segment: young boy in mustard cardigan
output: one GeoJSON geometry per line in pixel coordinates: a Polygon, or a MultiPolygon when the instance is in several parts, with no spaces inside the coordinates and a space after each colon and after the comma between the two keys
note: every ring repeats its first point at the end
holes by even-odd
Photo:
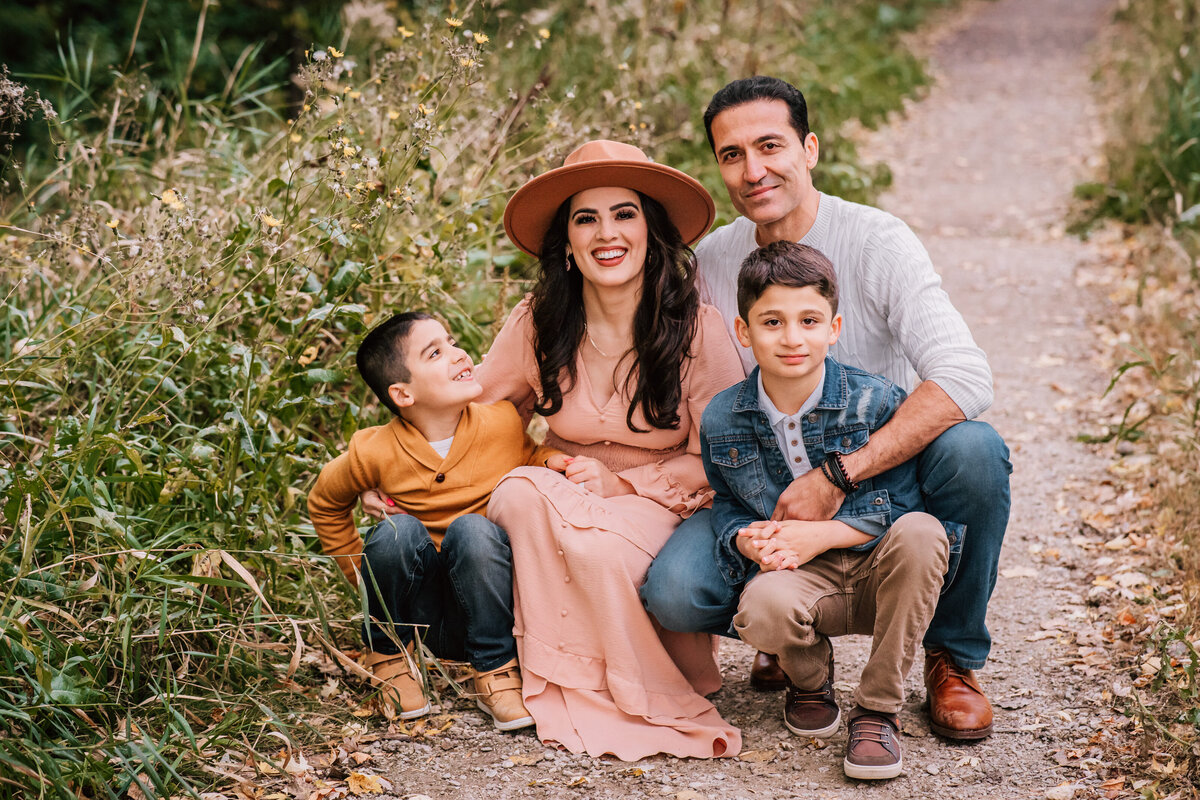
{"type": "Polygon", "coordinates": [[[534,724],[523,704],[513,636],[512,557],[506,532],[484,516],[494,486],[510,469],[528,465],[564,470],[568,458],[557,451],[534,444],[514,407],[506,401],[485,405],[473,403],[483,389],[473,378],[473,362],[436,319],[420,311],[398,314],[369,333],[360,346],[355,359],[360,375],[395,417],[387,424],[356,431],[347,450],[324,467],[308,498],[310,516],[326,554],[333,555],[349,581],[357,586],[360,573],[365,578],[369,614],[363,625],[368,665],[404,720],[422,716],[431,708],[411,659],[414,625],[426,626],[421,640],[439,657],[468,660],[475,670],[474,687],[479,707],[491,715],[498,730],[513,730],[534,724]],[[361,492],[378,488],[405,510],[386,519],[369,532],[364,547],[351,514],[361,492]]]}

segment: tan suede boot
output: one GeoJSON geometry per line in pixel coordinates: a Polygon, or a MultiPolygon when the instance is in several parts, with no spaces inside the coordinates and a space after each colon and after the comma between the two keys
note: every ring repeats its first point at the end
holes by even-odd
{"type": "Polygon", "coordinates": [[[423,682],[412,658],[410,645],[407,652],[396,654],[384,654],[371,652],[366,655],[365,665],[372,673],[383,697],[399,709],[399,719],[408,720],[423,716],[431,712],[431,705],[425,696],[423,682]]]}
{"type": "Polygon", "coordinates": [[[522,702],[522,683],[516,658],[499,667],[484,673],[477,673],[474,678],[474,690],[478,707],[492,716],[496,728],[502,731],[510,731],[534,725],[534,721],[522,702]]]}

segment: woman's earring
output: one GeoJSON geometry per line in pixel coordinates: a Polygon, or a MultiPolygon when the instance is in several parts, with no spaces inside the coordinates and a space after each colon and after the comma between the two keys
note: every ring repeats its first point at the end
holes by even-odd
{"type": "Polygon", "coordinates": [[[572,267],[572,263],[571,254],[567,253],[565,257],[565,270],[569,273],[572,267]]]}

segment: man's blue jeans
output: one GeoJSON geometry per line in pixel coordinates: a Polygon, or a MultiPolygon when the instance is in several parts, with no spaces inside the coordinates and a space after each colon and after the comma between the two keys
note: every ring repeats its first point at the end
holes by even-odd
{"type": "Polygon", "coordinates": [[[369,619],[363,625],[364,640],[375,652],[398,653],[397,640],[405,645],[413,639],[415,625],[428,626],[421,631],[422,640],[437,657],[468,661],[481,673],[494,669],[517,657],[513,634],[512,555],[506,531],[478,514],[465,514],[449,524],[439,553],[423,524],[412,515],[393,515],[370,530],[365,543],[362,572],[368,600],[369,619]]]}
{"type": "MultiPolygon", "coordinates": [[[[985,620],[988,602],[995,586],[999,558],[1010,509],[1009,476],[1012,470],[1007,445],[989,424],[969,420],[949,428],[918,456],[918,477],[929,513],[940,519],[962,523],[966,527],[961,558],[954,575],[948,575],[935,614],[922,642],[927,649],[946,649],[959,667],[976,670],[985,664],[992,644],[985,620]]],[[[707,509],[693,515],[679,526],[652,563],[640,593],[645,606],[667,630],[696,631],[733,637],[731,623],[744,583],[730,584],[717,568],[715,536],[707,509]]]]}

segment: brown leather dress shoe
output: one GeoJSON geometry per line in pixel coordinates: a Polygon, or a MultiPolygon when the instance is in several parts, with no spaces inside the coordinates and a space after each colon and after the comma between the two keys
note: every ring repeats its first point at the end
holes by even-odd
{"type": "Polygon", "coordinates": [[[778,691],[784,689],[787,684],[787,676],[779,665],[775,655],[757,651],[750,672],[750,684],[753,689],[759,691],[778,691]]]}
{"type": "Polygon", "coordinates": [[[958,667],[947,652],[942,650],[926,651],[924,675],[930,714],[930,728],[937,734],[954,740],[976,740],[985,738],[993,732],[993,714],[991,705],[971,670],[958,667]]]}

